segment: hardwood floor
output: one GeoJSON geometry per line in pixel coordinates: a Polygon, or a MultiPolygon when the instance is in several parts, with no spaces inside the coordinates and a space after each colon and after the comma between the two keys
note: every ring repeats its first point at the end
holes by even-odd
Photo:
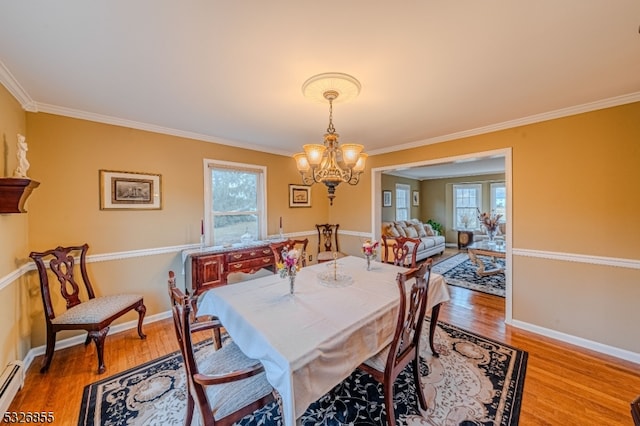
{"type": "MultiPolygon", "coordinates": [[[[452,300],[441,309],[440,320],[525,350],[529,354],[520,419],[520,425],[631,425],[630,402],[640,394],[640,365],[603,355],[504,325],[504,299],[456,287],[450,287],[452,300]]],[[[82,345],[56,351],[49,373],[39,374],[41,357],[35,359],[27,373],[25,385],[12,403],[9,411],[53,411],[57,425],[72,425],[77,423],[83,389],[85,385],[166,354],[178,350],[171,319],[145,325],[146,340],[139,340],[135,329],[108,336],[105,347],[105,362],[108,370],[102,375],[96,374],[97,364],[94,344],[86,347],[82,345]]]]}

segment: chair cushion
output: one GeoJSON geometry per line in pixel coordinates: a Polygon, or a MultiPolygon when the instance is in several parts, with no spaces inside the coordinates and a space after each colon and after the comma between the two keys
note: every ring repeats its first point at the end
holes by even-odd
{"type": "Polygon", "coordinates": [[[384,372],[391,345],[389,344],[383,349],[365,361],[364,364],[380,372],[384,372]]]}
{"type": "Polygon", "coordinates": [[[69,309],[52,320],[52,324],[87,324],[98,323],[108,318],[140,300],[144,297],[138,294],[120,294],[118,295],[113,295],[97,297],[84,302],[69,309]]]}
{"type": "MultiPolygon", "coordinates": [[[[328,261],[333,260],[333,252],[325,251],[323,251],[318,253],[317,257],[317,261],[319,262],[324,261],[328,261]]],[[[346,256],[345,254],[338,252],[337,255],[338,259],[346,256]]]]}
{"type": "MultiPolygon", "coordinates": [[[[210,406],[216,419],[220,419],[257,400],[272,392],[273,388],[266,379],[266,374],[263,372],[249,378],[219,385],[206,386],[206,392],[210,406]]],[[[208,375],[225,374],[240,369],[247,368],[255,365],[258,361],[248,358],[233,341],[216,351],[205,349],[199,351],[196,361],[200,372],[208,375]]]]}

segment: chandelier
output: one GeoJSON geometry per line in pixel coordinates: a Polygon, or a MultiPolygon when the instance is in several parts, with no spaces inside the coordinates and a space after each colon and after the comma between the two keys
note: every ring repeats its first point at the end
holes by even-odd
{"type": "Polygon", "coordinates": [[[360,83],[352,76],[340,73],[324,73],[310,78],[303,84],[302,89],[304,95],[321,101],[329,101],[329,123],[323,144],[307,144],[303,145],[304,152],[293,155],[298,170],[305,185],[311,185],[315,183],[324,183],[327,187],[331,206],[335,197],[335,189],[339,184],[344,182],[355,186],[359,181],[360,175],[364,171],[367,154],[362,152],[364,148],[363,145],[350,143],[339,145],[337,134],[332,121],[333,111],[333,103],[339,99],[343,102],[357,96],[360,90],[360,83]]]}

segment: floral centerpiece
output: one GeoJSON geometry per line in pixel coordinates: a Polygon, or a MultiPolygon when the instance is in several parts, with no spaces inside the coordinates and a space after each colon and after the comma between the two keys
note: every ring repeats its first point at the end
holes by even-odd
{"type": "Polygon", "coordinates": [[[371,259],[377,257],[377,249],[379,245],[379,242],[374,240],[366,240],[362,246],[362,251],[367,261],[367,270],[370,270],[370,265],[371,259]]]}
{"type": "Polygon", "coordinates": [[[295,278],[296,274],[300,267],[299,261],[300,257],[300,252],[295,249],[288,250],[286,246],[282,251],[281,262],[277,263],[277,268],[281,278],[289,277],[290,285],[290,294],[294,294],[294,288],[295,278]]]}
{"type": "Polygon", "coordinates": [[[501,214],[496,214],[492,209],[491,213],[482,212],[482,214],[478,208],[478,219],[480,223],[485,229],[490,241],[493,241],[498,229],[499,221],[502,216],[501,214]]]}

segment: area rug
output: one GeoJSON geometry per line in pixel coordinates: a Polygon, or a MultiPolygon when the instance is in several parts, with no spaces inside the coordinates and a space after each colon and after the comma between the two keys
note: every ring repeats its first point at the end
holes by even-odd
{"type": "MultiPolygon", "coordinates": [[[[439,321],[435,337],[436,348],[441,357],[433,357],[428,347],[428,333],[424,333],[421,347],[421,375],[428,408],[423,412],[419,410],[410,365],[398,378],[395,385],[394,406],[398,425],[517,425],[519,417],[528,353],[439,321]]],[[[166,356],[86,386],[84,390],[78,425],[182,425],[186,404],[185,379],[180,352],[166,356]]],[[[309,407],[301,419],[303,425],[384,425],[386,421],[381,386],[367,374],[357,371],[309,407]]],[[[282,416],[277,404],[272,403],[244,418],[238,425],[283,425],[282,416]]],[[[204,345],[199,350],[210,350],[210,346],[204,345]]],[[[428,323],[423,328],[428,331],[428,323]]]]}
{"type": "MultiPolygon", "coordinates": [[[[466,253],[460,253],[438,263],[431,268],[433,272],[443,275],[447,284],[469,289],[498,296],[505,297],[505,290],[506,286],[504,273],[500,273],[483,277],[476,274],[477,266],[471,261],[466,253]]],[[[485,263],[485,268],[488,269],[495,267],[490,263],[490,258],[482,256],[477,257],[485,263]]],[[[504,259],[498,258],[495,260],[501,267],[505,267],[504,259]]]]}

